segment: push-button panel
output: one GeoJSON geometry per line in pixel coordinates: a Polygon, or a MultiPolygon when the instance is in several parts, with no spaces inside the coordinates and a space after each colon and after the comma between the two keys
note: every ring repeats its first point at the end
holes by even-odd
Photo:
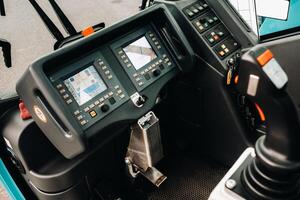
{"type": "Polygon", "coordinates": [[[160,78],[174,68],[175,64],[172,60],[170,55],[166,49],[164,44],[157,33],[150,25],[146,27],[139,30],[134,34],[126,36],[117,42],[111,45],[111,48],[115,54],[115,55],[135,86],[137,91],[141,91],[160,78]]]}
{"type": "Polygon", "coordinates": [[[99,53],[95,53],[87,63],[74,63],[64,68],[53,75],[50,79],[67,106],[72,113],[73,116],[83,129],[86,129],[96,122],[103,118],[129,99],[128,95],[122,86],[112,69],[103,56],[99,53]]]}
{"type": "Polygon", "coordinates": [[[198,1],[198,2],[191,5],[185,8],[183,11],[188,18],[192,19],[202,14],[208,10],[208,4],[204,1],[198,1]]]}
{"type": "Polygon", "coordinates": [[[223,23],[216,13],[209,5],[205,0],[199,0],[183,8],[182,11],[190,24],[193,26],[196,31],[199,38],[201,46],[203,43],[208,45],[208,51],[215,55],[215,58],[218,59],[223,69],[221,69],[223,72],[224,68],[226,71],[228,67],[228,60],[230,60],[232,54],[239,53],[240,45],[234,38],[234,37],[223,23]],[[201,5],[202,9],[194,9],[201,5]]]}

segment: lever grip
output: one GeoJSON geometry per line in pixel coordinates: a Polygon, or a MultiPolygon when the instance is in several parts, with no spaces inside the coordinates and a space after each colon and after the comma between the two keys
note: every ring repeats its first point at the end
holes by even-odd
{"type": "Polygon", "coordinates": [[[286,90],[286,86],[288,82],[287,76],[272,54],[267,48],[257,47],[252,49],[243,55],[241,61],[238,71],[239,80],[236,86],[238,92],[245,95],[254,103],[258,105],[264,113],[266,117],[267,134],[264,143],[265,147],[280,157],[284,156],[287,160],[300,161],[300,157],[299,153],[300,147],[300,126],[297,108],[291,97],[286,90]]]}

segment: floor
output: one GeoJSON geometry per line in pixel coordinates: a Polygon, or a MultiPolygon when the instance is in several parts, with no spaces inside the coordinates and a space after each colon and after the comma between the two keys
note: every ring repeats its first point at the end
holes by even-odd
{"type": "MultiPolygon", "coordinates": [[[[53,51],[53,45],[55,41],[31,5],[28,0],[4,0],[7,15],[4,17],[0,16],[0,38],[10,41],[12,45],[12,67],[8,69],[5,66],[3,60],[2,52],[0,50],[0,99],[4,99],[16,95],[15,86],[17,81],[21,76],[25,70],[32,62],[40,57],[53,51]]],[[[88,26],[97,24],[100,22],[104,21],[108,26],[114,23],[132,15],[138,12],[141,0],[68,0],[55,0],[57,2],[78,31],[83,29],[88,26]]],[[[42,0],[36,0],[65,36],[66,34],[48,1],[42,0]]]]}

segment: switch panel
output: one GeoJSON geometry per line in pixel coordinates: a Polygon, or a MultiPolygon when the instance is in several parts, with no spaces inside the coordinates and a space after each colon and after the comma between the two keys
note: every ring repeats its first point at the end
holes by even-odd
{"type": "Polygon", "coordinates": [[[219,19],[218,18],[214,13],[210,12],[206,14],[197,18],[193,21],[194,26],[195,26],[199,33],[202,33],[214,26],[215,24],[219,23],[219,19]]]}
{"type": "Polygon", "coordinates": [[[223,59],[225,58],[238,49],[241,46],[231,37],[229,37],[229,38],[222,42],[214,48],[215,51],[220,58],[223,59]]]}
{"type": "Polygon", "coordinates": [[[208,4],[206,2],[202,1],[198,1],[198,2],[189,6],[184,9],[183,10],[183,11],[188,18],[191,19],[195,18],[196,17],[205,12],[208,8],[208,4]]]}
{"type": "Polygon", "coordinates": [[[225,38],[229,33],[227,29],[226,29],[224,25],[221,24],[211,30],[206,34],[205,35],[206,40],[207,40],[211,47],[212,46],[213,46],[225,38]]]}

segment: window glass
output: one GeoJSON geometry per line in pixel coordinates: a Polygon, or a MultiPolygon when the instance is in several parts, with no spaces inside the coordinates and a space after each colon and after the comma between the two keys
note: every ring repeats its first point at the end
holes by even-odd
{"type": "MultiPolygon", "coordinates": [[[[6,16],[0,16],[0,38],[9,41],[12,46],[12,67],[8,68],[5,66],[1,49],[0,47],[0,100],[8,98],[16,95],[15,89],[17,80],[19,79],[30,64],[40,57],[49,53],[53,52],[55,40],[50,33],[33,7],[27,0],[11,0],[7,1],[4,1],[6,12],[6,16]]],[[[128,0],[126,1],[112,0],[56,0],[56,2],[68,18],[78,32],[87,27],[95,25],[105,21],[106,26],[109,26],[116,22],[128,17],[138,12],[142,0],[128,0]]],[[[68,36],[67,32],[65,31],[55,13],[49,1],[41,0],[35,0],[58,28],[64,37],[68,36]]]]}
{"type": "Polygon", "coordinates": [[[237,11],[243,19],[244,19],[257,35],[259,35],[261,39],[266,39],[286,34],[292,32],[299,31],[300,27],[300,0],[239,0],[228,0],[231,4],[237,11]],[[261,12],[262,9],[269,13],[268,16],[262,15],[261,12]],[[277,13],[281,10],[282,14],[277,13]],[[277,18],[273,17],[275,16],[280,16],[277,18]],[[285,10],[287,14],[284,14],[285,10]],[[277,4],[278,6],[274,5],[277,4]]]}

